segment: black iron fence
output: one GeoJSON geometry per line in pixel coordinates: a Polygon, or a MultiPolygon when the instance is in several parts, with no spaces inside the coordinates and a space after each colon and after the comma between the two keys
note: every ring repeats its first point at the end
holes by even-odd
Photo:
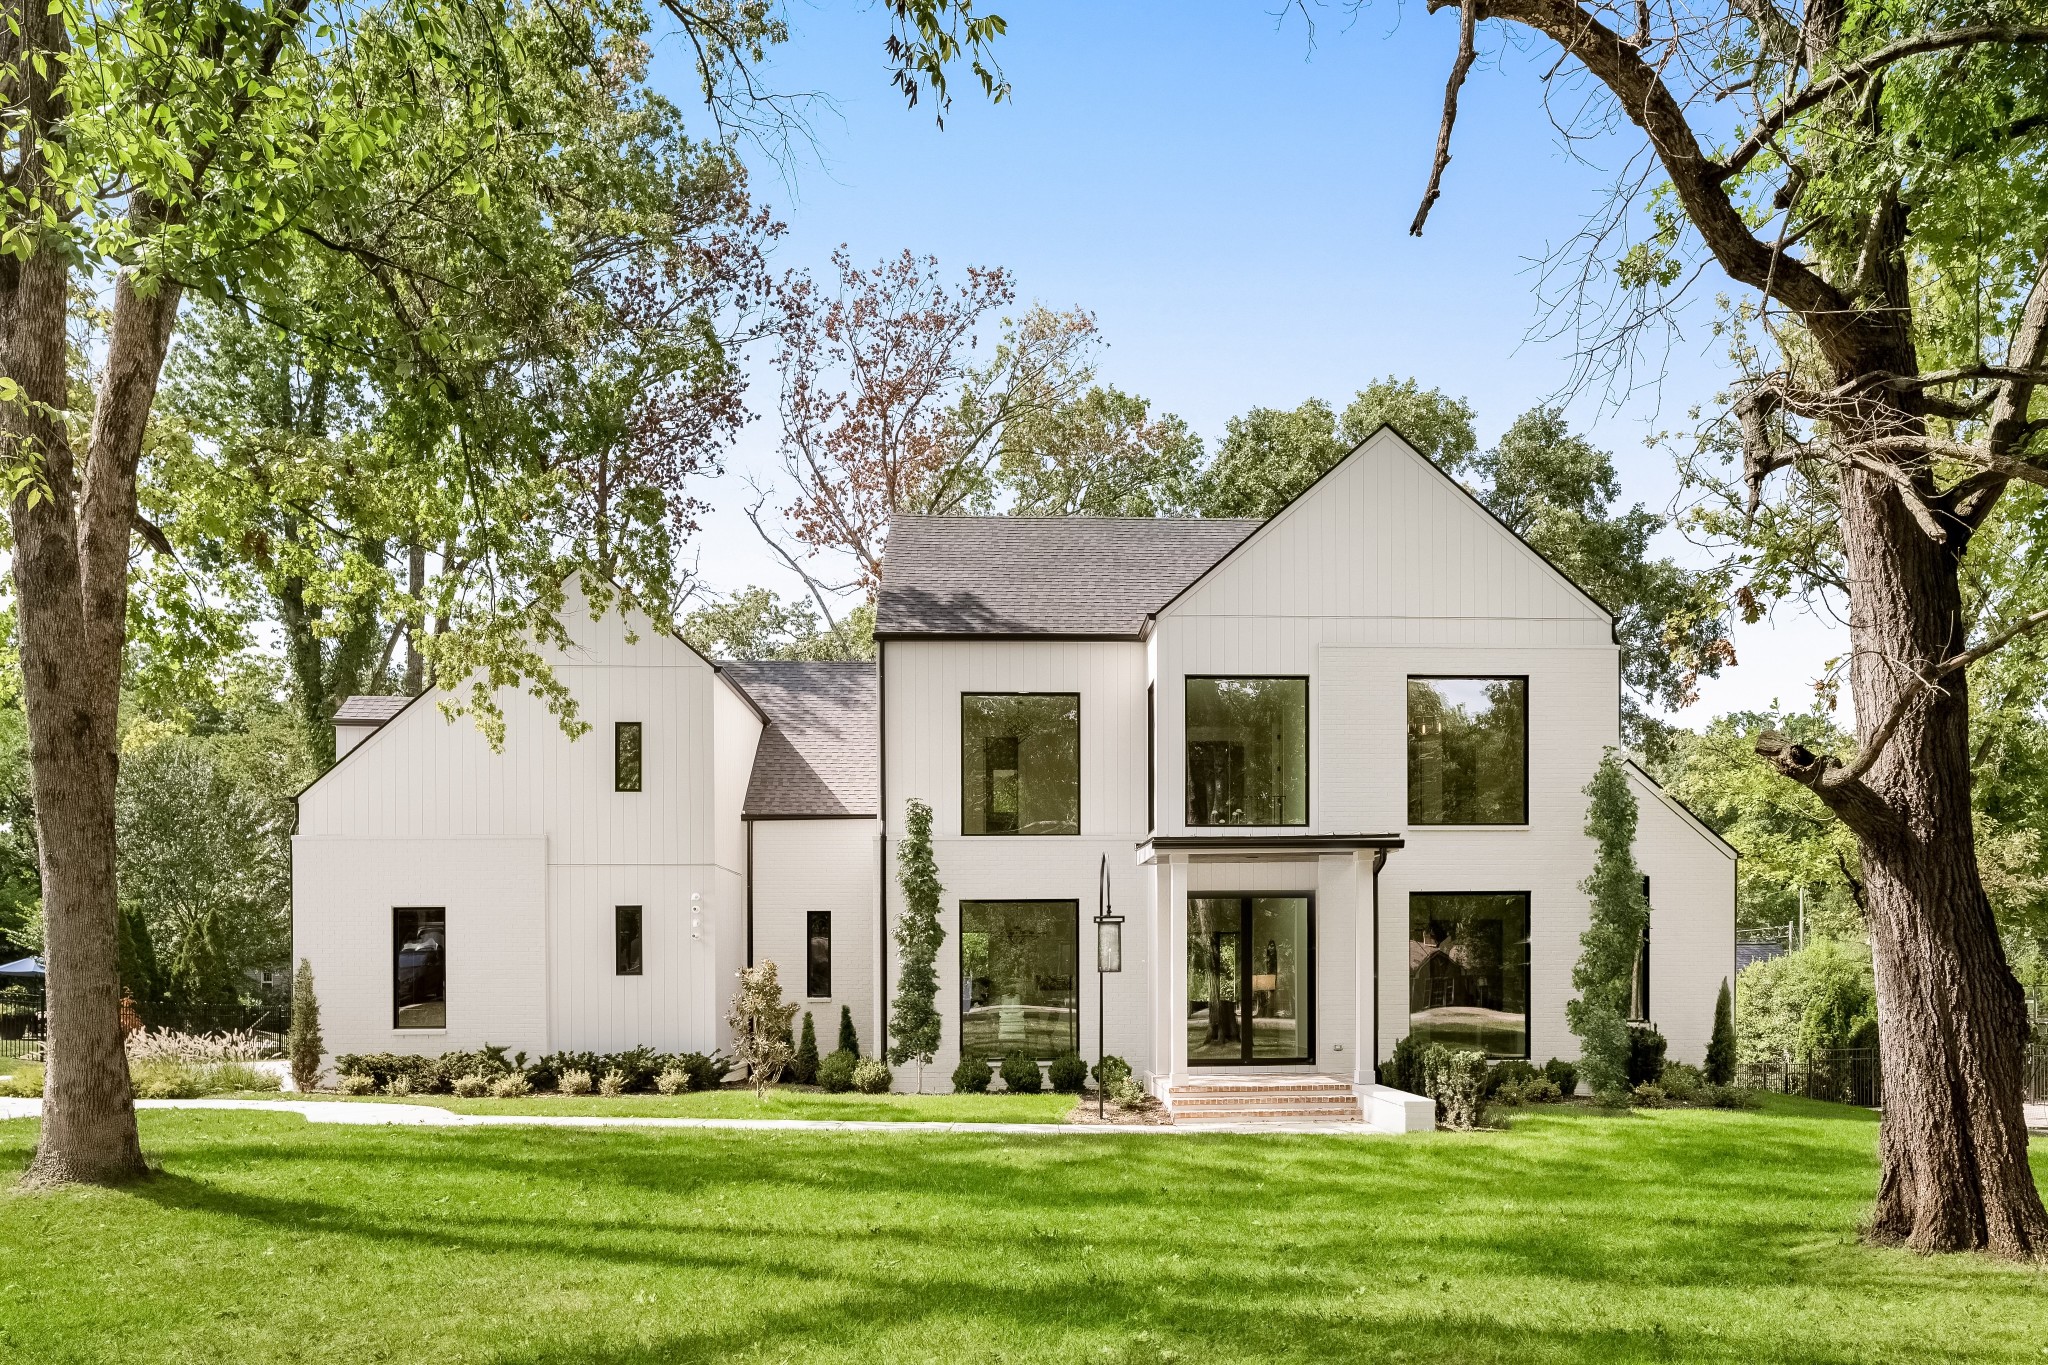
{"type": "Polygon", "coordinates": [[[25,1059],[39,1056],[44,1036],[45,1015],[42,991],[18,986],[0,989],[0,1059],[25,1059]]]}
{"type": "MultiPolygon", "coordinates": [[[[137,1009],[145,1027],[201,1035],[243,1032],[255,1034],[274,1044],[281,1044],[290,1020],[288,1002],[261,1002],[229,1004],[157,1004],[137,1009]]],[[[47,1025],[45,998],[41,990],[16,985],[0,989],[0,1059],[34,1059],[40,1056],[47,1025]]]]}
{"type": "Polygon", "coordinates": [[[2023,1057],[2022,1076],[2022,1097],[2025,1102],[2036,1103],[2048,1103],[2048,1039],[2037,1039],[2027,1050],[2023,1057]]]}
{"type": "Polygon", "coordinates": [[[1816,1052],[1800,1059],[1788,1055],[1743,1068],[1742,1083],[1752,1088],[1871,1108],[1883,1107],[1883,1079],[1877,1048],[1858,1048],[1816,1052]]]}

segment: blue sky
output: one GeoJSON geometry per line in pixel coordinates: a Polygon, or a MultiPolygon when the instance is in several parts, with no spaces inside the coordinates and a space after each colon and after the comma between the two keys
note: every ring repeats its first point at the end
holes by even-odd
{"type": "MultiPolygon", "coordinates": [[[[1290,407],[1313,395],[1341,403],[1371,378],[1394,373],[1467,397],[1489,442],[1523,409],[1556,396],[1571,374],[1568,344],[1528,340],[1539,318],[1533,260],[1577,231],[1632,144],[1625,139],[1580,148],[1598,165],[1569,160],[1538,99],[1552,52],[1507,48],[1482,26],[1481,59],[1464,92],[1444,193],[1421,240],[1406,233],[1428,173],[1457,26],[1453,11],[1429,17],[1420,5],[1318,10],[1314,41],[1299,14],[1279,19],[1258,1],[1186,0],[1177,4],[994,0],[1011,27],[999,49],[1013,99],[993,107],[963,81],[941,131],[926,104],[906,111],[883,62],[884,14],[869,5],[793,5],[793,40],[775,54],[769,80],[780,88],[824,91],[835,107],[813,115],[818,153],[785,177],[762,163],[755,188],[790,226],[777,263],[818,269],[839,243],[870,262],[908,247],[955,270],[971,263],[1009,267],[1027,299],[1093,310],[1109,343],[1103,377],[1184,417],[1213,442],[1229,417],[1256,405],[1290,407]]],[[[1688,408],[1711,400],[1721,375],[1708,329],[1711,281],[1672,352],[1651,356],[1651,382],[1615,408],[1590,391],[1572,400],[1573,420],[1616,454],[1629,498],[1663,509],[1676,490],[1668,456],[1643,445],[1649,432],[1684,425],[1688,408]]],[[[1737,635],[1742,664],[1709,688],[1687,719],[1778,698],[1803,706],[1820,661],[1840,649],[1833,636],[1794,613],[1737,635]]],[[[775,430],[764,418],[743,437],[726,477],[709,483],[701,571],[721,590],[761,581],[788,593],[795,581],[761,549],[741,513],[744,474],[772,472],[775,430]]],[[[692,93],[681,52],[661,46],[655,80],[681,102],[692,93]]],[[[753,405],[772,413],[773,393],[764,374],[753,405]]],[[[1668,553],[1694,554],[1674,537],[1668,553]]]]}

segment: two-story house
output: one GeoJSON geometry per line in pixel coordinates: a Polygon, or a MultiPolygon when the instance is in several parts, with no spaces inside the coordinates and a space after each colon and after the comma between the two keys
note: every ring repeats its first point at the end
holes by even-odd
{"type": "MultiPolygon", "coordinates": [[[[878,603],[875,664],[713,663],[649,625],[572,613],[575,647],[554,660],[594,732],[571,742],[536,700],[508,692],[502,751],[431,705],[358,698],[340,714],[345,756],[303,796],[295,855],[295,942],[320,981],[328,1040],[337,1051],[437,1051],[489,1041],[529,1050],[717,1047],[735,969],[771,958],[829,1038],[845,1005],[870,1049],[880,1041],[894,983],[895,859],[909,800],[931,806],[946,938],[939,960],[944,1042],[922,1079],[942,1089],[963,1047],[988,1057],[1108,1048],[1187,1113],[1224,1091],[1370,1087],[1374,1064],[1409,1032],[1506,1057],[1575,1056],[1563,1011],[1587,913],[1586,782],[1619,740],[1620,660],[1609,614],[1392,431],[1383,428],[1271,520],[907,517],[892,527],[878,603]],[[1121,971],[1099,976],[1095,916],[1105,895],[1121,923],[1121,971]]],[[[1719,985],[1733,975],[1734,851],[1629,765],[1641,815],[1636,851],[1654,906],[1635,996],[1680,1061],[1703,1057],[1719,985]]]]}

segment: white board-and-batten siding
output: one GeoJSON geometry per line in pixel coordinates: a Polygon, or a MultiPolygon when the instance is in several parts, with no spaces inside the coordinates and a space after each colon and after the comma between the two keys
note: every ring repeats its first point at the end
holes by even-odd
{"type": "Polygon", "coordinates": [[[332,1051],[437,1051],[486,1041],[529,1051],[714,1048],[721,1041],[721,987],[744,956],[744,845],[738,812],[762,723],[729,682],[679,640],[612,612],[593,622],[574,590],[563,615],[574,644],[551,661],[589,731],[572,738],[538,698],[501,689],[505,740],[496,750],[470,717],[446,718],[436,692],[419,699],[353,749],[301,798],[294,861],[294,952],[311,960],[323,997],[325,1032],[332,1051]],[[392,910],[448,903],[449,1042],[392,1026],[392,910]],[[643,970],[637,977],[615,972],[614,913],[620,904],[643,907],[643,970]],[[642,790],[615,791],[614,734],[619,721],[642,725],[642,790]],[[530,853],[483,877],[470,852],[509,840],[530,853]],[[457,999],[456,981],[485,964],[493,984],[488,1007],[472,991],[457,999]],[[324,988],[332,974],[350,983],[339,999],[324,988]],[[485,897],[446,869],[468,869],[485,897]]]}

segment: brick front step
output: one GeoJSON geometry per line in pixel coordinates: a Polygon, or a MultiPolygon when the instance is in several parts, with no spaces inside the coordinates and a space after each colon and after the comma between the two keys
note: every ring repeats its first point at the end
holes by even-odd
{"type": "Polygon", "coordinates": [[[1361,1123],[1364,1114],[1355,1089],[1348,1081],[1310,1075],[1200,1079],[1167,1088],[1166,1105],[1175,1122],[1232,1124],[1361,1123]]]}

